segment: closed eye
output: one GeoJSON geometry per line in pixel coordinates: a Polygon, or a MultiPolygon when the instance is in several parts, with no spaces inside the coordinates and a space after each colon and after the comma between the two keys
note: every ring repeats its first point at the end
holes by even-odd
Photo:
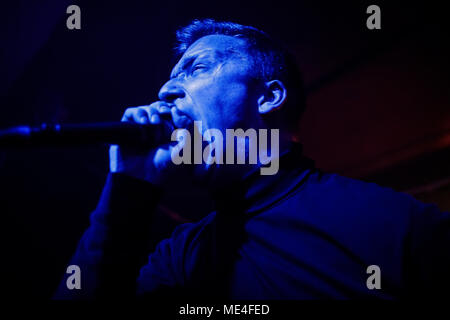
{"type": "Polygon", "coordinates": [[[205,69],[207,67],[203,64],[198,64],[194,65],[191,69],[191,73],[193,74],[198,73],[197,71],[205,69]]]}

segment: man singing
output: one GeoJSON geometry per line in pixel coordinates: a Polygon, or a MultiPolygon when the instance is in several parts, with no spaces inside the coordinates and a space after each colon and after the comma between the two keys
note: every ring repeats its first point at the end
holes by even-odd
{"type": "Polygon", "coordinates": [[[328,299],[429,297],[443,292],[449,284],[450,228],[450,214],[390,189],[333,174],[324,173],[314,167],[312,161],[304,157],[296,136],[298,123],[304,109],[304,92],[300,75],[293,58],[275,41],[259,29],[230,22],[219,22],[209,19],[195,21],[177,32],[177,52],[179,58],[168,80],[159,91],[159,100],[149,105],[127,109],[122,120],[144,124],[158,124],[169,121],[186,135],[170,143],[163,143],[151,150],[110,146],[110,171],[99,204],[91,216],[91,225],[83,235],[71,263],[81,268],[81,289],[68,289],[66,276],[57,291],[56,298],[86,299],[112,297],[205,297],[243,299],[328,299]],[[209,189],[216,210],[196,223],[182,224],[174,230],[171,237],[160,242],[152,253],[147,247],[148,232],[152,215],[164,191],[179,184],[182,179],[199,183],[209,189]],[[258,157],[256,161],[217,161],[241,153],[248,159],[251,155],[252,137],[238,134],[232,142],[216,141],[219,133],[226,138],[228,129],[254,130],[258,144],[258,157]],[[187,142],[186,134],[202,136],[201,162],[190,161],[192,144],[187,142]],[[174,156],[184,156],[189,154],[181,164],[174,162],[174,156]],[[215,151],[204,147],[215,140],[215,151]],[[261,168],[275,168],[268,174],[262,174],[261,168]],[[205,132],[216,132],[215,139],[210,138],[205,132]],[[266,154],[269,161],[263,161],[260,154],[266,154]],[[277,130],[276,139],[271,139],[273,130],[277,130]]]}

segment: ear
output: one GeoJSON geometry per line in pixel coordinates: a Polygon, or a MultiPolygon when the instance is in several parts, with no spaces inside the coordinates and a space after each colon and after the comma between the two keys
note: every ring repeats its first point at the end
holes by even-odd
{"type": "Polygon", "coordinates": [[[284,85],[281,81],[277,80],[273,80],[265,83],[265,89],[263,94],[258,100],[258,110],[260,114],[265,114],[274,111],[278,109],[283,105],[287,98],[287,91],[284,85]]]}

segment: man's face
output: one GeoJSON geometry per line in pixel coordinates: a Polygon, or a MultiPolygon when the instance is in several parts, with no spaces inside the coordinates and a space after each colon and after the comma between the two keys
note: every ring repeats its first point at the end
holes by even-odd
{"type": "MultiPolygon", "coordinates": [[[[200,38],[190,46],[172,70],[171,79],[163,85],[159,93],[159,99],[174,105],[179,113],[193,121],[202,121],[202,130],[213,128],[219,129],[224,133],[226,128],[242,128],[257,127],[258,120],[257,93],[257,85],[252,76],[252,64],[250,58],[247,54],[245,40],[223,35],[211,35],[200,38]]],[[[177,124],[174,118],[176,126],[186,126],[177,124]]]]}

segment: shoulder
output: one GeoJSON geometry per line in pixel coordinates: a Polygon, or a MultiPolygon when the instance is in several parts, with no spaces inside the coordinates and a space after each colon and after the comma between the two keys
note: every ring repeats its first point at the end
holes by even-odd
{"type": "Polygon", "coordinates": [[[307,181],[286,201],[277,209],[292,218],[303,220],[341,238],[347,238],[352,241],[356,239],[372,239],[405,236],[410,232],[414,214],[422,216],[426,205],[415,199],[410,195],[396,191],[390,188],[380,186],[374,183],[366,182],[336,174],[326,173],[315,171],[309,176],[307,181]]]}
{"type": "Polygon", "coordinates": [[[420,206],[423,204],[408,194],[396,191],[391,188],[381,186],[375,183],[362,181],[332,173],[324,173],[319,171],[311,175],[305,190],[308,195],[313,198],[318,197],[324,199],[331,205],[337,205],[349,209],[363,210],[367,212],[377,211],[378,213],[385,212],[385,213],[394,212],[398,213],[411,211],[415,207],[420,206]]]}
{"type": "Polygon", "coordinates": [[[292,208],[305,208],[308,214],[317,219],[332,221],[335,225],[350,224],[354,227],[366,226],[363,230],[370,233],[369,230],[377,230],[385,235],[389,233],[417,235],[424,233],[432,234],[435,229],[445,229],[448,235],[450,227],[450,213],[441,211],[436,205],[422,202],[416,199],[411,195],[396,191],[388,187],[383,187],[376,184],[342,176],[341,175],[316,171],[309,178],[307,182],[289,203],[292,208]]]}

